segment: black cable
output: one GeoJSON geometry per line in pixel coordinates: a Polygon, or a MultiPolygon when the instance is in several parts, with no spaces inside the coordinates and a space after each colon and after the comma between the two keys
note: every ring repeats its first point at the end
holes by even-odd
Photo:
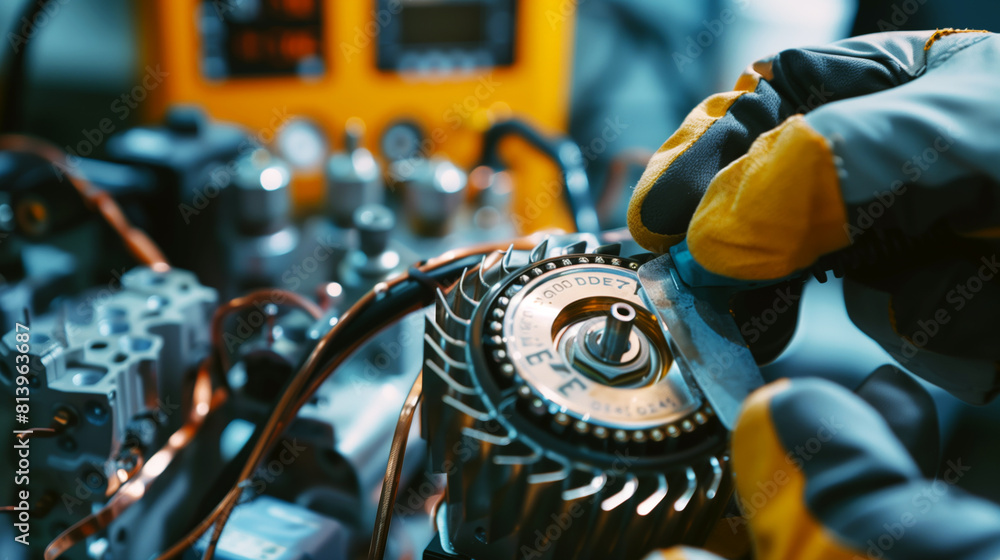
{"type": "Polygon", "coordinates": [[[2,96],[2,110],[0,110],[0,131],[9,132],[18,132],[23,130],[25,104],[27,51],[29,46],[30,40],[36,36],[39,30],[35,28],[35,19],[51,0],[28,0],[22,10],[21,17],[15,19],[13,28],[9,31],[8,38],[17,38],[21,40],[13,45],[13,51],[7,75],[6,84],[2,96]],[[25,21],[30,28],[30,32],[23,34],[19,33],[18,25],[23,26],[25,21]]]}
{"type": "MultiPolygon", "coordinates": [[[[350,329],[345,330],[327,346],[328,350],[318,358],[320,365],[315,371],[314,376],[322,375],[328,364],[336,358],[341,352],[370,337],[390,324],[399,320],[415,307],[423,307],[433,302],[437,287],[451,284],[467,269],[480,263],[483,255],[471,255],[426,272],[421,272],[416,276],[411,276],[391,288],[370,304],[354,318],[350,329]]],[[[264,425],[259,424],[245,447],[252,447],[261,435],[264,425]]],[[[307,359],[310,352],[305,352],[303,360],[307,359]]],[[[300,363],[296,368],[301,369],[304,364],[300,363]]],[[[290,377],[285,384],[292,382],[290,377]]],[[[286,385],[282,392],[288,390],[286,385]]]]}
{"type": "MultiPolygon", "coordinates": [[[[326,350],[305,360],[316,359],[317,366],[308,379],[301,380],[299,384],[293,383],[299,374],[289,377],[279,399],[274,406],[278,407],[295,384],[296,391],[314,389],[317,383],[332,372],[333,362],[339,358],[347,358],[341,354],[351,351],[384,327],[397,321],[410,312],[432,302],[437,290],[436,285],[453,282],[468,269],[481,261],[483,253],[466,256],[440,265],[426,272],[421,280],[405,277],[387,289],[380,291],[376,290],[364,304],[356,304],[357,312],[349,317],[345,316],[338,326],[339,331],[326,340],[326,350]],[[344,327],[349,320],[349,330],[344,327]]],[[[207,517],[184,537],[161,555],[173,558],[196,542],[198,537],[214,527],[207,555],[211,554],[235,505],[229,502],[230,493],[226,493],[226,498],[215,507],[222,508],[217,518],[207,517]]],[[[248,446],[254,450],[246,459],[247,465],[258,450],[267,427],[263,424],[257,426],[244,448],[248,446]]],[[[235,492],[251,479],[247,478],[229,492],[235,492]]],[[[271,411],[271,420],[277,412],[276,408],[271,411]]],[[[262,460],[262,455],[254,460],[262,460]]]]}
{"type": "Polygon", "coordinates": [[[422,285],[429,291],[433,293],[436,289],[445,287],[436,281],[431,275],[424,272],[415,266],[407,269],[407,275],[422,285]]]}
{"type": "Polygon", "coordinates": [[[317,367],[315,375],[320,375],[327,365],[344,348],[349,348],[370,333],[375,332],[394,320],[400,310],[426,306],[434,301],[437,287],[453,283],[465,270],[478,265],[481,261],[483,255],[473,255],[443,265],[433,270],[422,273],[418,277],[410,276],[384,293],[353,319],[352,328],[345,330],[335,344],[328,344],[326,354],[319,357],[322,367],[317,367]]]}
{"type": "Polygon", "coordinates": [[[548,138],[530,124],[520,119],[511,119],[494,124],[484,135],[482,158],[482,164],[494,168],[503,167],[499,158],[499,143],[506,137],[512,135],[520,137],[558,165],[563,175],[563,183],[577,231],[587,233],[598,233],[600,229],[598,217],[588,181],[581,150],[575,143],[566,137],[548,138]]]}

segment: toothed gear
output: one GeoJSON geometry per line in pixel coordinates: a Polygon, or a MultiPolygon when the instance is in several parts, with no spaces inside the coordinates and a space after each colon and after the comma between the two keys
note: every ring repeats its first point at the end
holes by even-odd
{"type": "Polygon", "coordinates": [[[510,250],[489,256],[445,292],[439,291],[433,317],[428,317],[425,338],[423,429],[429,444],[432,469],[447,474],[447,489],[437,517],[443,548],[474,560],[641,558],[655,548],[677,544],[702,545],[732,494],[726,451],[727,433],[697,391],[685,382],[657,320],[642,302],[636,271],[648,257],[622,258],[619,245],[596,246],[577,236],[551,238],[531,251],[510,250]],[[604,340],[612,331],[619,337],[617,346],[604,340]]]}

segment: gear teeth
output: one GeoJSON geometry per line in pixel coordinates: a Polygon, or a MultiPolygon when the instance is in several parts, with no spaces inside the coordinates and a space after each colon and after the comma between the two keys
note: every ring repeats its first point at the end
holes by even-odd
{"type": "Polygon", "coordinates": [[[484,297],[487,291],[491,288],[491,284],[485,279],[484,275],[487,268],[486,264],[487,262],[487,256],[484,255],[479,265],[476,270],[477,281],[474,288],[474,298],[480,300],[484,297]]]}
{"type": "Polygon", "coordinates": [[[601,255],[612,256],[620,256],[621,250],[622,247],[620,243],[612,243],[599,246],[595,249],[594,253],[601,255]]]}
{"type": "Polygon", "coordinates": [[[564,501],[571,502],[593,496],[599,493],[607,484],[608,478],[606,473],[601,472],[595,475],[588,484],[578,487],[564,490],[562,497],[564,501]]]}
{"type": "Polygon", "coordinates": [[[669,489],[666,477],[663,473],[657,474],[657,489],[637,506],[636,511],[639,516],[645,517],[655,510],[667,495],[669,489]]]}
{"type": "Polygon", "coordinates": [[[659,256],[655,253],[647,252],[648,253],[643,253],[636,255],[629,257],[640,264],[644,264],[649,261],[659,256]]]}
{"type": "MultiPolygon", "coordinates": [[[[451,347],[459,349],[463,351],[467,347],[467,343],[464,340],[455,338],[445,332],[439,323],[428,320],[427,324],[431,326],[437,334],[442,339],[442,343],[444,343],[451,347]]],[[[459,357],[464,358],[464,354],[459,357]]]]}
{"type": "Polygon", "coordinates": [[[545,484],[562,481],[568,478],[570,473],[568,468],[559,469],[561,470],[536,473],[529,475],[527,480],[529,484],[545,484]]]}
{"type": "Polygon", "coordinates": [[[514,253],[514,246],[512,243],[509,248],[505,251],[501,260],[501,269],[503,276],[507,276],[514,270],[511,264],[511,260],[514,253]]]}
{"type": "Polygon", "coordinates": [[[525,454],[513,454],[513,449],[509,454],[494,456],[493,463],[497,465],[534,465],[542,460],[543,454],[541,450],[530,446],[521,441],[517,441],[514,445],[520,445],[524,449],[525,454]]]}
{"type": "Polygon", "coordinates": [[[709,463],[712,470],[712,480],[706,491],[706,498],[710,499],[710,500],[715,498],[721,485],[723,477],[723,469],[718,457],[711,456],[709,460],[709,463]]]}
{"type": "Polygon", "coordinates": [[[436,306],[437,314],[436,318],[438,323],[443,326],[445,332],[454,338],[464,338],[467,330],[470,324],[470,321],[457,315],[450,305],[440,287],[436,292],[438,303],[436,306]]]}
{"type": "Polygon", "coordinates": [[[696,492],[697,486],[697,477],[693,468],[689,467],[685,470],[687,486],[684,492],[674,503],[674,510],[680,512],[685,510],[696,492]]]}
{"type": "MultiPolygon", "coordinates": [[[[459,294],[456,300],[456,312],[463,317],[471,317],[471,316],[479,302],[479,300],[473,296],[470,296],[466,287],[465,279],[469,276],[470,272],[467,267],[463,272],[458,281],[458,286],[455,288],[459,294]]],[[[476,289],[473,286],[473,291],[476,289]]]]}
{"type": "Polygon", "coordinates": [[[493,416],[488,412],[475,409],[450,395],[444,395],[442,398],[442,402],[456,409],[477,421],[482,422],[487,422],[493,419],[493,416]]]}
{"type": "Polygon", "coordinates": [[[545,259],[547,253],[550,237],[546,236],[540,243],[533,248],[530,254],[529,259],[532,264],[545,259]]]}
{"type": "Polygon", "coordinates": [[[563,266],[591,263],[638,269],[635,259],[621,257],[622,244],[612,243],[588,251],[586,242],[567,244],[567,237],[545,238],[530,251],[515,251],[513,247],[484,256],[478,265],[466,269],[450,289],[436,291],[436,312],[428,314],[425,332],[425,389],[428,400],[421,409],[423,430],[428,441],[431,464],[447,474],[443,529],[455,550],[483,560],[509,559],[534,542],[536,529],[550,526],[553,513],[567,512],[569,507],[583,507],[588,513],[538,555],[539,560],[562,558],[639,558],[649,550],[678,542],[697,544],[705,538],[727,504],[732,488],[726,455],[718,448],[682,464],[651,470],[642,466],[612,473],[575,454],[566,455],[562,447],[543,448],[531,435],[535,427],[518,428],[507,419],[514,415],[534,423],[548,423],[542,428],[573,442],[586,441],[600,452],[626,448],[642,453],[684,445],[689,432],[711,423],[710,408],[672,424],[641,431],[611,429],[580,422],[536,394],[518,375],[503,344],[508,298],[531,279],[563,266]],[[490,361],[495,393],[485,393],[469,355],[481,341],[483,357],[490,361]],[[470,341],[473,317],[482,327],[483,340],[470,341]],[[480,310],[488,294],[495,304],[480,310]],[[509,292],[493,293],[501,285],[509,292]]]}
{"type": "Polygon", "coordinates": [[[476,392],[474,388],[465,386],[457,381],[451,376],[446,373],[441,367],[432,361],[428,361],[425,365],[427,367],[447,384],[451,389],[460,394],[470,396],[475,396],[476,392]]]}
{"type": "Polygon", "coordinates": [[[469,366],[464,362],[456,359],[448,355],[447,351],[444,349],[431,338],[430,335],[425,333],[424,338],[426,344],[430,346],[433,350],[442,360],[444,365],[452,369],[467,371],[469,366]]]}
{"type": "Polygon", "coordinates": [[[567,246],[566,247],[563,253],[564,255],[577,254],[585,253],[587,249],[587,241],[580,241],[567,246]]]}
{"type": "Polygon", "coordinates": [[[630,500],[635,494],[638,488],[638,480],[635,476],[630,474],[627,478],[626,482],[622,489],[617,493],[601,502],[601,509],[606,512],[614,510],[630,500]]]}
{"type": "Polygon", "coordinates": [[[466,427],[462,429],[462,435],[493,445],[502,446],[509,446],[512,442],[510,437],[506,435],[497,436],[471,427],[466,427]]]}

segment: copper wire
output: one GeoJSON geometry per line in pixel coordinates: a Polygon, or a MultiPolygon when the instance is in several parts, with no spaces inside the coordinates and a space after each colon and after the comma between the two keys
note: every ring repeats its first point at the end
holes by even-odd
{"type": "Polygon", "coordinates": [[[23,440],[35,438],[48,438],[56,436],[59,432],[53,428],[31,428],[16,434],[16,439],[23,440]]]}
{"type": "Polygon", "coordinates": [[[189,415],[184,425],[171,435],[166,444],[145,463],[134,477],[125,482],[102,509],[85,517],[55,538],[46,548],[44,555],[45,560],[54,560],[78,543],[103,530],[115,519],[144,496],[147,489],[167,467],[179,452],[185,448],[199,431],[206,416],[224,402],[226,396],[224,391],[219,390],[213,391],[209,372],[210,360],[206,359],[199,368],[193,392],[189,415]]]}
{"type": "Polygon", "coordinates": [[[73,169],[67,158],[67,154],[53,144],[40,139],[22,135],[2,135],[0,139],[0,150],[6,150],[30,153],[46,160],[63,172],[72,185],[91,209],[99,213],[122,240],[127,249],[137,261],[159,272],[165,272],[170,269],[167,259],[155,242],[141,230],[131,225],[121,208],[110,194],[89,182],[78,169],[73,169]]]}
{"type": "Polygon", "coordinates": [[[17,439],[22,440],[40,438],[42,439],[54,437],[63,433],[73,421],[73,419],[70,412],[64,408],[60,408],[54,415],[49,427],[43,428],[33,428],[22,431],[16,435],[17,439]]]}
{"type": "Polygon", "coordinates": [[[122,485],[133,478],[141,469],[144,463],[144,459],[138,448],[132,448],[131,453],[134,462],[132,468],[126,471],[122,468],[117,469],[114,477],[110,477],[108,481],[108,485],[105,493],[106,497],[111,497],[120,489],[122,485]]]}
{"type": "Polygon", "coordinates": [[[213,315],[211,323],[211,331],[213,346],[216,352],[221,372],[226,373],[230,367],[228,354],[225,349],[224,340],[224,327],[226,319],[235,312],[252,307],[259,304],[292,305],[296,306],[318,320],[322,317],[323,311],[319,306],[310,300],[296,293],[285,290],[273,289],[262,289],[234,299],[218,307],[213,315]]]}
{"type": "Polygon", "coordinates": [[[392,510],[396,500],[406,448],[415,410],[422,398],[422,370],[417,376],[402,407],[392,440],[388,461],[378,504],[376,520],[369,551],[368,560],[383,560],[386,550],[392,516],[392,510]]]}
{"type": "MultiPolygon", "coordinates": [[[[171,560],[189,548],[211,527],[217,524],[203,560],[211,560],[214,554],[215,544],[221,535],[226,519],[238,503],[244,482],[249,479],[264,455],[272,448],[276,439],[315,389],[325,381],[346,357],[348,349],[342,349],[339,359],[334,359],[308,387],[309,392],[303,394],[303,390],[320,365],[319,360],[336,337],[366,308],[382,293],[408,279],[408,275],[403,274],[380,284],[364,295],[341,316],[339,321],[320,339],[303,366],[293,377],[261,432],[261,436],[251,451],[237,482],[206,518],[202,521],[183,538],[161,554],[155,560],[171,560]]],[[[459,250],[449,251],[416,267],[422,272],[428,272],[452,262],[480,254],[487,254],[506,249],[513,244],[506,242],[486,244],[459,250]]],[[[529,249],[539,242],[539,237],[526,237],[513,241],[514,249],[529,249]]]]}

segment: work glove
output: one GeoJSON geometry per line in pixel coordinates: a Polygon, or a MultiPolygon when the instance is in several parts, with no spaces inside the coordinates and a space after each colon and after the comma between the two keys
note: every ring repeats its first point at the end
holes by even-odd
{"type": "MultiPolygon", "coordinates": [[[[927,479],[884,417],[861,398],[831,381],[813,378],[776,381],[756,391],[746,400],[733,434],[732,460],[737,496],[744,517],[728,519],[734,535],[746,524],[750,532],[755,560],[995,560],[1000,557],[1000,506],[968,494],[958,486],[973,467],[959,457],[945,458],[935,480],[927,479]]],[[[684,547],[651,553],[646,560],[718,560],[716,555],[684,547]]]]}
{"type": "Polygon", "coordinates": [[[905,367],[969,402],[984,403],[1000,390],[1000,133],[1000,37],[986,32],[943,30],[876,34],[841,41],[825,47],[788,50],[752,65],[738,80],[734,91],[714,95],[700,104],[652,158],[629,203],[628,222],[634,239],[652,252],[672,252],[683,280],[693,285],[754,285],[802,275],[817,265],[846,270],[845,297],[852,320],[905,367]]]}

